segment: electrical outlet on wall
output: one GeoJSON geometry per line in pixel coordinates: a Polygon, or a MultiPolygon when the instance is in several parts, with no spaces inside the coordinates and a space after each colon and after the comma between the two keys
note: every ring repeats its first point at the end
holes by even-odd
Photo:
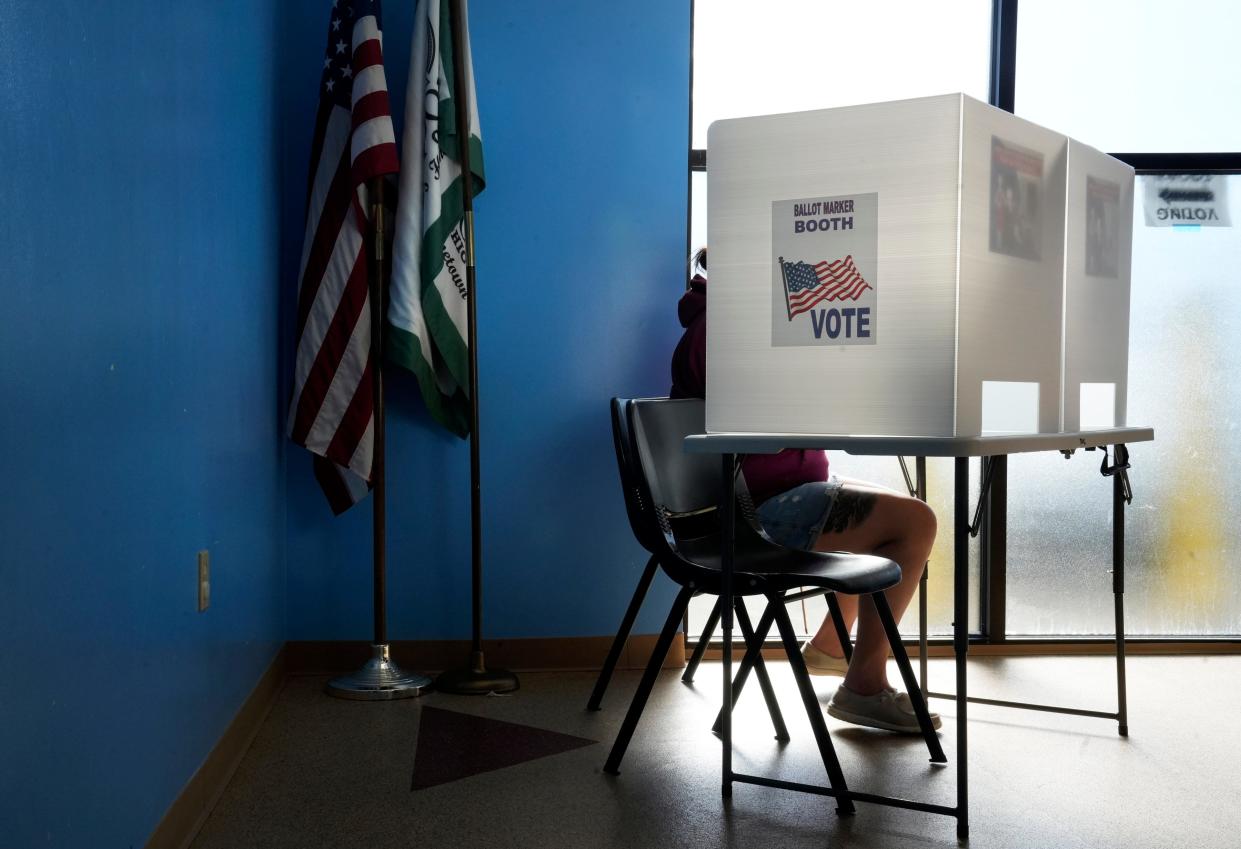
{"type": "Polygon", "coordinates": [[[209,551],[203,550],[198,552],[197,558],[198,570],[198,612],[204,612],[210,605],[210,560],[209,551]]]}

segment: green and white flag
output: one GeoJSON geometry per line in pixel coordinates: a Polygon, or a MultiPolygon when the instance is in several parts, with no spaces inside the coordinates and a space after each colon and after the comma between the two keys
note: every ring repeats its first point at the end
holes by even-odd
{"type": "Polygon", "coordinates": [[[411,67],[406,102],[399,198],[395,226],[386,351],[389,360],[410,370],[417,376],[425,403],[435,419],[461,437],[469,433],[466,254],[463,187],[460,148],[463,133],[458,124],[454,64],[463,61],[470,116],[468,138],[474,196],[484,189],[483,161],[464,1],[462,7],[464,57],[455,57],[448,0],[420,0],[411,49],[411,67]]]}

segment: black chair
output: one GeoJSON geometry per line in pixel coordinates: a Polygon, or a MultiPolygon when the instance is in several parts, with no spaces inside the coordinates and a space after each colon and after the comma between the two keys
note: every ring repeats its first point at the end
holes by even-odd
{"type": "MultiPolygon", "coordinates": [[[[610,406],[614,447],[630,526],[637,540],[651,555],[644,569],[594,687],[587,706],[589,710],[598,710],[637,615],[658,569],[659,542],[650,532],[643,520],[641,503],[630,466],[625,401],[613,397],[610,406]]],[[[734,689],[734,704],[748,678],[749,671],[756,668],[778,740],[787,741],[789,737],[765,669],[761,664],[761,648],[773,619],[766,616],[759,620],[765,628],[756,652],[747,655],[739,667],[734,689]]],[[[821,595],[827,596],[827,604],[846,658],[851,656],[850,637],[834,594],[829,590],[818,588],[802,589],[784,596],[782,603],[790,603],[821,595]]],[[[720,601],[718,597],[707,618],[703,630],[681,679],[685,683],[690,684],[720,620],[720,601]]],[[[758,532],[762,533],[747,492],[742,488],[738,495],[738,507],[747,523],[758,532]]],[[[748,641],[753,632],[743,598],[736,595],[734,609],[743,638],[748,641]]],[[[699,527],[714,527],[715,517],[713,509],[696,517],[699,527]]],[[[718,715],[712,730],[718,733],[722,719],[718,715]]],[[[686,523],[680,522],[684,532],[686,523]]]]}
{"type": "MultiPolygon", "coordinates": [[[[598,710],[634,622],[659,566],[658,553],[660,546],[647,522],[643,521],[638,491],[630,463],[628,444],[629,439],[624,400],[613,397],[610,405],[614,447],[630,526],[638,542],[651,554],[628,606],[587,705],[589,710],[598,710]]],[[[756,655],[757,661],[741,667],[739,678],[743,685],[750,668],[755,668],[769,706],[778,739],[787,740],[788,736],[765,669],[761,663],[761,655],[756,655]]],[[[703,632],[682,676],[682,682],[690,684],[720,618],[720,603],[718,599],[708,617],[703,632]]],[[[734,608],[740,630],[746,640],[753,631],[742,598],[738,596],[734,608]]],[[[698,516],[699,527],[708,528],[715,522],[713,510],[698,516]]],[[[844,631],[846,647],[848,638],[834,598],[829,602],[833,608],[838,631],[844,631]]],[[[813,590],[793,596],[790,601],[823,594],[825,590],[813,590]]]]}
{"type": "MultiPolygon", "coordinates": [[[[701,592],[719,595],[721,588],[722,540],[717,527],[704,533],[702,517],[713,513],[723,487],[718,456],[686,454],[681,446],[686,435],[703,432],[703,403],[700,399],[619,401],[627,427],[621,477],[634,496],[626,499],[637,538],[653,552],[653,559],[680,588],[603,770],[616,774],[691,596],[701,592]]],[[[738,623],[747,637],[747,651],[733,689],[739,692],[745,670],[753,668],[762,682],[760,646],[772,624],[776,624],[833,789],[844,812],[853,808],[786,606],[786,593],[800,587],[869,596],[881,619],[933,762],[946,761],[883,591],[901,580],[898,564],[876,556],[802,551],[777,545],[746,521],[735,522],[734,596],[765,595],[769,605],[755,630],[740,616],[738,623]]]]}

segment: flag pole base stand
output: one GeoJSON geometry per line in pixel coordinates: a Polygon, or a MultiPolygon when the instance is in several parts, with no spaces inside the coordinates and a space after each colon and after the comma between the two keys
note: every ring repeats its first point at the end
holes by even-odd
{"type": "Polygon", "coordinates": [[[482,695],[507,693],[519,690],[519,681],[515,674],[506,670],[486,668],[482,651],[473,651],[471,655],[469,668],[448,669],[435,678],[435,688],[441,692],[468,695],[482,695]]]}
{"type": "Polygon", "coordinates": [[[362,668],[352,674],[332,679],[326,686],[326,692],[334,697],[358,700],[393,700],[421,696],[431,689],[432,681],[428,676],[403,670],[390,660],[390,645],[386,644],[372,645],[373,655],[362,668]]]}

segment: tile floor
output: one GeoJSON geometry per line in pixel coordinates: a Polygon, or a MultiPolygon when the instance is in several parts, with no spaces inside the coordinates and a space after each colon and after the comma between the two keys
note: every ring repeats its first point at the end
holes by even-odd
{"type": "MultiPolygon", "coordinates": [[[[671,671],[661,677],[617,778],[600,771],[638,677],[636,673],[618,673],[599,713],[585,711],[593,673],[525,673],[520,691],[510,696],[468,697],[437,694],[403,702],[363,703],[327,698],[321,678],[291,678],[213,813],[193,843],[194,849],[253,847],[696,847],[948,847],[957,845],[951,818],[861,804],[855,817],[838,818],[831,798],[738,784],[729,805],[720,798],[718,741],[709,730],[719,698],[719,664],[706,664],[691,687],[671,671]]],[[[1241,838],[1241,657],[1130,657],[1130,738],[1122,739],[1110,721],[978,706],[970,708],[971,847],[975,849],[1134,849],[1174,847],[1238,849],[1241,838]]],[[[950,765],[930,766],[922,741],[827,721],[851,788],[952,804],[955,792],[953,704],[933,701],[946,720],[942,736],[950,765]]],[[[1114,664],[1106,657],[972,659],[972,694],[1107,710],[1114,708],[1114,664]]],[[[771,664],[792,740],[784,746],[773,740],[758,689],[750,687],[738,706],[735,769],[825,784],[823,768],[786,664],[771,664]]],[[[931,688],[951,689],[950,661],[931,662],[931,688]]],[[[830,698],[835,679],[815,679],[821,702],[830,698]]]]}

